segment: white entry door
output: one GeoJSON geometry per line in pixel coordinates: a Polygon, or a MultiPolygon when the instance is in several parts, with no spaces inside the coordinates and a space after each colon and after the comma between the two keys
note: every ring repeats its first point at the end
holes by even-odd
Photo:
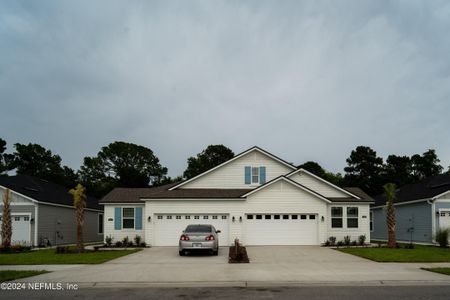
{"type": "Polygon", "coordinates": [[[229,246],[229,214],[159,214],[155,216],[154,224],[155,246],[178,246],[179,240],[183,230],[190,224],[210,224],[214,226],[216,230],[220,230],[219,237],[219,246],[229,246]]]}
{"type": "Polygon", "coordinates": [[[266,214],[247,214],[245,218],[245,245],[318,245],[318,218],[316,214],[266,214]]]}
{"type": "MultiPolygon", "coordinates": [[[[30,241],[31,236],[30,234],[31,230],[30,221],[30,215],[25,215],[13,214],[11,215],[12,225],[12,234],[11,243],[12,245],[17,244],[21,244],[30,245],[31,243],[31,239],[30,241]]],[[[1,236],[1,232],[0,230],[0,234],[1,236]]]]}
{"type": "Polygon", "coordinates": [[[439,214],[439,225],[441,229],[444,229],[449,228],[450,230],[450,211],[440,211],[439,214]]]}

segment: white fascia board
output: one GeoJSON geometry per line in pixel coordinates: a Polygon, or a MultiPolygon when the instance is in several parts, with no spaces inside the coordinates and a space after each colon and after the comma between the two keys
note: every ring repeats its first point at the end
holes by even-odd
{"type": "Polygon", "coordinates": [[[296,167],[280,159],[266,151],[258,147],[254,146],[229,160],[221,164],[202,173],[194,177],[168,189],[169,190],[173,190],[197,179],[211,172],[228,164],[249,153],[253,151],[257,151],[273,159],[290,168],[294,170],[296,169],[296,167]]]}
{"type": "Polygon", "coordinates": [[[18,192],[16,192],[16,191],[2,185],[0,185],[0,187],[4,188],[5,189],[9,189],[10,191],[11,192],[24,198],[32,202],[33,203],[38,203],[40,202],[36,200],[29,197],[18,192]]]}
{"type": "MultiPolygon", "coordinates": [[[[409,204],[422,202],[432,200],[432,198],[423,198],[425,199],[421,199],[408,201],[398,203],[394,203],[394,206],[398,206],[405,205],[409,204]]],[[[370,208],[372,209],[382,208],[386,206],[387,205],[380,205],[382,206],[376,206],[370,208]]]]}
{"type": "Polygon", "coordinates": [[[139,205],[143,206],[146,204],[143,202],[120,202],[114,203],[116,202],[112,203],[114,202],[110,202],[106,203],[100,203],[100,205],[139,205]]]}
{"type": "Polygon", "coordinates": [[[244,198],[204,198],[206,199],[200,198],[151,198],[143,199],[143,200],[148,201],[164,201],[168,202],[173,201],[246,201],[246,199],[244,198]]]}
{"type": "Polygon", "coordinates": [[[348,195],[357,199],[362,199],[356,195],[353,194],[348,191],[337,186],[310,172],[302,168],[299,169],[290,173],[286,175],[286,177],[290,177],[295,174],[299,172],[303,172],[326,184],[348,195]]]}
{"type": "Polygon", "coordinates": [[[282,180],[310,194],[315,196],[320,199],[328,203],[332,203],[331,201],[319,194],[292,180],[283,176],[279,176],[281,177],[276,178],[269,182],[245,194],[241,196],[243,198],[253,194],[281,180],[282,180]]]}

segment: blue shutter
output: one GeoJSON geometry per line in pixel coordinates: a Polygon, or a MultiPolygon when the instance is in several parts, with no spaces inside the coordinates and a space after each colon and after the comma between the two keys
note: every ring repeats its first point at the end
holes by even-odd
{"type": "Polygon", "coordinates": [[[114,227],[115,230],[121,230],[122,219],[121,212],[121,207],[115,207],[114,227]]]}
{"type": "Polygon", "coordinates": [[[245,166],[245,184],[251,184],[251,167],[249,166],[245,166]]]}
{"type": "Polygon", "coordinates": [[[136,207],[135,210],[135,229],[137,230],[141,230],[142,228],[142,207],[136,207]]]}
{"type": "Polygon", "coordinates": [[[259,177],[259,182],[260,184],[264,184],[266,181],[266,167],[262,166],[259,169],[260,176],[259,177]]]}

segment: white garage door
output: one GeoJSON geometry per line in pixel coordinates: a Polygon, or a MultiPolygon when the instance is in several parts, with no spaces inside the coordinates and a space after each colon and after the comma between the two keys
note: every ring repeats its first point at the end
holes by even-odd
{"type": "Polygon", "coordinates": [[[247,214],[245,218],[245,245],[315,245],[319,244],[318,239],[318,218],[316,214],[247,214]]]}
{"type": "MultiPolygon", "coordinates": [[[[11,244],[24,244],[28,245],[31,243],[30,238],[30,230],[31,232],[30,223],[30,219],[29,215],[19,215],[13,214],[11,215],[12,225],[12,239],[11,244]]],[[[1,216],[0,219],[1,221],[1,216]]],[[[0,234],[1,236],[1,231],[0,234]]]]}
{"type": "Polygon", "coordinates": [[[189,224],[212,224],[216,229],[222,231],[219,234],[219,245],[224,246],[229,245],[229,214],[159,214],[155,216],[154,228],[155,238],[155,246],[178,246],[179,239],[182,232],[189,224]]]}

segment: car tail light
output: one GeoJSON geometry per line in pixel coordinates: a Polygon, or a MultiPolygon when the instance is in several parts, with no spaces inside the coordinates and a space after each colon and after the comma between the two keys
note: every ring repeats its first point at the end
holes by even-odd
{"type": "Polygon", "coordinates": [[[188,236],[183,234],[182,236],[181,234],[180,240],[183,241],[189,241],[189,237],[188,236]]]}
{"type": "Polygon", "coordinates": [[[214,236],[212,235],[210,235],[206,237],[205,240],[207,241],[211,241],[215,240],[214,236]]]}

